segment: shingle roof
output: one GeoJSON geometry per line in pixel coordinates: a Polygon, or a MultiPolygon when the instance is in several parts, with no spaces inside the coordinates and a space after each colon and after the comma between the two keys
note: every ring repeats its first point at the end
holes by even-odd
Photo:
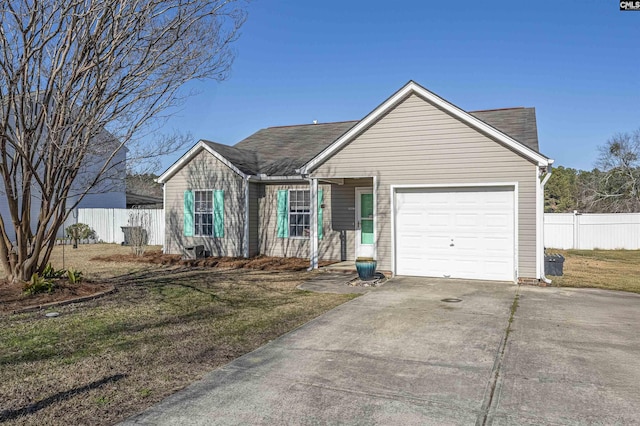
{"type": "Polygon", "coordinates": [[[468,112],[472,115],[504,133],[521,143],[539,153],[535,108],[516,107],[518,108],[511,108],[476,111],[468,112]]]}
{"type": "Polygon", "coordinates": [[[272,127],[266,128],[257,132],[236,144],[234,148],[256,152],[259,166],[258,172],[270,175],[288,175],[295,174],[295,170],[305,164],[359,121],[346,121],[329,123],[272,127]]]}
{"type": "Polygon", "coordinates": [[[205,143],[210,147],[229,161],[244,173],[250,175],[258,173],[258,161],[256,152],[250,150],[246,150],[231,146],[205,140],[201,141],[205,143]]]}
{"type": "MultiPolygon", "coordinates": [[[[273,176],[284,176],[296,174],[296,170],[315,157],[333,142],[355,125],[359,121],[345,121],[341,122],[273,127],[262,129],[239,142],[233,147],[209,141],[203,141],[232,163],[244,173],[253,175],[262,174],[273,176]]],[[[474,111],[469,113],[532,149],[538,152],[538,144],[535,109],[519,107],[493,110],[474,111]]]]}

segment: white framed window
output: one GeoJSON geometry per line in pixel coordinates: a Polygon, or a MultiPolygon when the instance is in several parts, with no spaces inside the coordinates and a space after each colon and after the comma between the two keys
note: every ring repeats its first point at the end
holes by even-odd
{"type": "Polygon", "coordinates": [[[195,190],[194,193],[194,236],[212,236],[213,234],[214,213],[213,204],[213,192],[209,190],[195,190]]]}
{"type": "Polygon", "coordinates": [[[289,237],[309,238],[310,234],[310,210],[311,212],[310,194],[310,190],[289,190],[289,206],[288,210],[289,220],[289,237]]]}

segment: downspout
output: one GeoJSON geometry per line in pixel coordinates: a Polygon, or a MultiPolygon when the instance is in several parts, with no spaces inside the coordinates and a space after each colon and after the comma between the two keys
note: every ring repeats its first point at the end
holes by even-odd
{"type": "Polygon", "coordinates": [[[249,175],[244,177],[244,199],[245,203],[244,210],[244,239],[243,254],[244,258],[249,258],[249,208],[250,204],[249,201],[249,175]]]}
{"type": "Polygon", "coordinates": [[[542,247],[541,249],[540,274],[541,280],[549,286],[553,281],[545,276],[544,265],[544,205],[544,189],[547,182],[551,176],[551,163],[547,169],[547,173],[543,179],[540,183],[541,200],[540,202],[541,206],[539,208],[541,212],[541,217],[539,231],[540,239],[542,247]]]}

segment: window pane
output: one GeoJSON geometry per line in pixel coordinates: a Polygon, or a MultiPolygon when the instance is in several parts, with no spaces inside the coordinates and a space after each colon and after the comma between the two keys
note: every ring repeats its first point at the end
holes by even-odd
{"type": "Polygon", "coordinates": [[[310,191],[306,190],[289,190],[289,236],[294,237],[308,237],[310,234],[310,191]]]}
{"type": "Polygon", "coordinates": [[[205,236],[209,236],[213,235],[213,196],[212,191],[194,191],[194,225],[195,235],[205,236]]]}

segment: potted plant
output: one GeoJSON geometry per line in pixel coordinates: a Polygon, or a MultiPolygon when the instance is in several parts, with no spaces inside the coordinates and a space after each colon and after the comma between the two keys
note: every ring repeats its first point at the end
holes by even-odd
{"type": "Polygon", "coordinates": [[[366,281],[374,279],[375,272],[377,264],[376,260],[372,258],[362,257],[358,257],[355,262],[358,275],[361,280],[366,281]]]}

